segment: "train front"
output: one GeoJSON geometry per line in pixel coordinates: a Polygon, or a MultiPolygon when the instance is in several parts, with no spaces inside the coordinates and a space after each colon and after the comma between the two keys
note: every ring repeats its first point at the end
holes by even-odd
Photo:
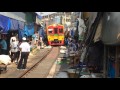
{"type": "Polygon", "coordinates": [[[47,33],[48,43],[50,45],[64,45],[64,26],[62,25],[57,25],[53,24],[55,25],[49,25],[47,29],[47,33]]]}

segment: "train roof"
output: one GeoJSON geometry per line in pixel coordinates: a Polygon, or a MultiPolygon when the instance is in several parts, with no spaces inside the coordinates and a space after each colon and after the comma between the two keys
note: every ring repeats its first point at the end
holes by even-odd
{"type": "Polygon", "coordinates": [[[60,24],[51,24],[53,25],[48,25],[48,27],[51,26],[63,26],[64,28],[64,25],[60,24]]]}

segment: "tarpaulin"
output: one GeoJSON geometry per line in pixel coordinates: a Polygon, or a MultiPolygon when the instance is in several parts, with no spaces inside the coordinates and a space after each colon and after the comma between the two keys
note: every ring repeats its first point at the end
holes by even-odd
{"type": "Polygon", "coordinates": [[[33,24],[26,25],[25,24],[24,29],[21,29],[24,27],[22,26],[21,25],[22,28],[20,29],[19,30],[19,38],[21,41],[22,37],[26,37],[34,34],[34,24],[32,23],[33,24]]]}
{"type": "Polygon", "coordinates": [[[43,28],[40,28],[38,32],[40,37],[41,35],[44,40],[45,36],[45,33],[43,28]]]}
{"type": "Polygon", "coordinates": [[[24,35],[25,33],[28,37],[29,36],[34,34],[34,24],[32,23],[33,24],[25,25],[24,31],[24,35]]]}
{"type": "Polygon", "coordinates": [[[11,25],[10,30],[18,30],[18,25],[19,27],[18,23],[19,24],[17,20],[13,19],[10,19],[11,25]]]}
{"type": "Polygon", "coordinates": [[[37,14],[37,18],[42,19],[42,16],[38,15],[37,14]]]}
{"type": "Polygon", "coordinates": [[[19,32],[19,38],[18,36],[19,40],[22,40],[23,36],[24,37],[30,36],[29,35],[28,31],[24,30],[18,30],[19,32]]]}
{"type": "Polygon", "coordinates": [[[18,25],[19,29],[22,29],[23,31],[24,27],[24,22],[20,21],[18,21],[19,25],[19,27],[18,25]]]}
{"type": "Polygon", "coordinates": [[[19,40],[23,40],[22,39],[27,32],[28,34],[28,32],[24,30],[24,25],[25,27],[24,22],[20,21],[18,21],[19,25],[18,26],[19,30],[18,28],[19,34],[19,40]]]}
{"type": "Polygon", "coordinates": [[[0,15],[0,28],[4,29],[3,30],[3,33],[7,33],[8,30],[10,30],[10,18],[0,15]]]}

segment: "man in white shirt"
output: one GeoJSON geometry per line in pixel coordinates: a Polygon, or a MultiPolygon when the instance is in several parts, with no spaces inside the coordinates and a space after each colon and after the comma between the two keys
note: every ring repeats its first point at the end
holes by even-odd
{"type": "Polygon", "coordinates": [[[17,59],[18,46],[18,42],[14,40],[11,42],[10,48],[11,46],[11,54],[12,62],[15,62],[13,61],[17,59]]]}
{"type": "Polygon", "coordinates": [[[12,37],[10,39],[10,46],[12,42],[14,39],[16,42],[16,37],[12,32],[12,37]]]}
{"type": "Polygon", "coordinates": [[[19,47],[21,50],[21,58],[18,64],[17,69],[26,69],[27,60],[30,52],[30,46],[28,42],[27,42],[25,37],[22,38],[23,41],[19,47]],[[24,59],[24,63],[23,61],[24,59]],[[22,66],[22,64],[23,64],[23,65],[22,66]]]}

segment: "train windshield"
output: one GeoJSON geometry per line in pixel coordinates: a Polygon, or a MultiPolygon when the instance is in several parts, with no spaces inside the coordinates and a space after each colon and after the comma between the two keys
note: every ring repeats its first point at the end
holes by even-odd
{"type": "Polygon", "coordinates": [[[58,34],[58,28],[54,28],[54,34],[58,34]]]}
{"type": "Polygon", "coordinates": [[[63,28],[59,29],[59,33],[63,33],[63,29],[61,29],[63,28]]]}

